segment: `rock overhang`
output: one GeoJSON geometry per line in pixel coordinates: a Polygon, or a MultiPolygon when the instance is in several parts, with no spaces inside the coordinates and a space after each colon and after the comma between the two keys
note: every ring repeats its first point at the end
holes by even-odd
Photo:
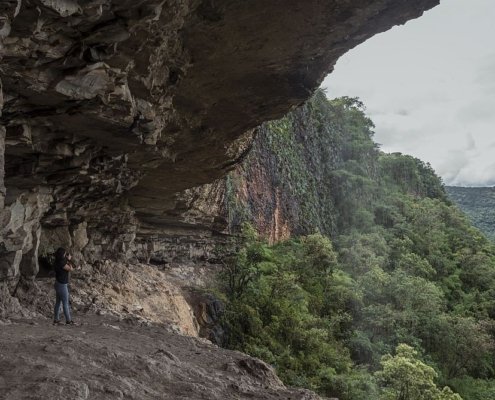
{"type": "MultiPolygon", "coordinates": [[[[420,16],[424,11],[438,4],[438,0],[346,0],[252,0],[164,0],[85,1],[67,0],[7,0],[0,5],[1,79],[3,86],[3,113],[1,119],[0,162],[5,155],[5,167],[0,164],[1,176],[5,173],[6,199],[1,179],[0,204],[7,200],[7,208],[19,203],[25,205],[24,222],[35,233],[23,232],[22,244],[16,247],[11,239],[8,249],[1,250],[15,258],[29,253],[29,243],[38,241],[37,224],[29,222],[32,217],[51,227],[76,224],[96,216],[99,221],[92,226],[112,232],[108,225],[117,222],[130,225],[140,224],[133,213],[148,226],[208,226],[218,222],[208,205],[198,205],[198,199],[218,200],[221,196],[214,188],[190,189],[222,177],[241,159],[250,146],[251,130],[262,122],[280,117],[309,97],[342,54],[373,35],[420,16]],[[116,209],[127,216],[118,218],[116,209]],[[29,191],[21,200],[17,194],[29,191]]],[[[2,232],[2,237],[18,237],[12,232],[2,232]]]]}

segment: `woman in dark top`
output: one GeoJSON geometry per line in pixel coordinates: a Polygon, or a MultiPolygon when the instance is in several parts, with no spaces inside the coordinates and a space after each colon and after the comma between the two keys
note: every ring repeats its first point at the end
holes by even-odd
{"type": "Polygon", "coordinates": [[[55,274],[56,278],[55,283],[56,300],[54,312],[54,324],[60,324],[60,306],[62,303],[66,324],[75,324],[72,320],[70,312],[68,282],[69,284],[69,274],[74,268],[70,261],[72,256],[62,248],[58,248],[55,254],[55,274]]]}

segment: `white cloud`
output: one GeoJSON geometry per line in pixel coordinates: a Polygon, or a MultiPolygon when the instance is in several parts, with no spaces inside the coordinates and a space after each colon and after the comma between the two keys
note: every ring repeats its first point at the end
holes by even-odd
{"type": "Polygon", "coordinates": [[[376,125],[375,140],[382,144],[383,151],[398,151],[410,154],[429,162],[448,184],[467,185],[495,185],[494,147],[495,125],[495,56],[491,39],[495,37],[495,2],[491,0],[443,0],[441,5],[426,13],[420,18],[376,36],[348,53],[338,62],[334,72],[323,83],[330,98],[344,95],[360,97],[367,107],[368,113],[376,125]]]}

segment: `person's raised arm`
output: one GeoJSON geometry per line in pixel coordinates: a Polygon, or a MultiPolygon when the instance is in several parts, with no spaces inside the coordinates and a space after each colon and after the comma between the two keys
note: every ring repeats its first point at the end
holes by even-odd
{"type": "Polygon", "coordinates": [[[64,270],[69,271],[69,272],[74,270],[74,266],[71,261],[72,257],[71,254],[67,254],[67,262],[63,268],[64,270]]]}
{"type": "Polygon", "coordinates": [[[74,267],[70,264],[66,264],[63,268],[64,270],[69,271],[69,272],[74,270],[74,267]]]}

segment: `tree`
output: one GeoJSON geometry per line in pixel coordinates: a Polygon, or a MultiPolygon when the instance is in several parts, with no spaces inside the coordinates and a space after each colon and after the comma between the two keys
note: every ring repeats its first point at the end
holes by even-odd
{"type": "Polygon", "coordinates": [[[397,345],[396,356],[386,355],[383,357],[381,362],[383,370],[376,373],[375,375],[383,388],[380,400],[463,400],[460,396],[454,393],[447,387],[440,391],[435,384],[435,380],[438,376],[434,369],[417,359],[417,351],[405,344],[397,345]]]}
{"type": "Polygon", "coordinates": [[[330,239],[318,233],[316,233],[302,238],[301,240],[303,245],[304,257],[304,263],[310,266],[311,271],[306,271],[315,275],[326,275],[331,273],[337,262],[337,258],[330,239]]]}
{"type": "Polygon", "coordinates": [[[482,377],[490,376],[493,366],[493,359],[492,355],[495,348],[493,340],[490,334],[490,329],[493,329],[493,322],[489,322],[477,321],[473,318],[463,317],[455,315],[443,315],[434,321],[432,342],[429,346],[436,360],[442,367],[442,371],[445,377],[450,379],[467,375],[482,377]]]}
{"type": "Polygon", "coordinates": [[[226,287],[227,296],[231,299],[236,299],[241,298],[248,286],[260,273],[260,263],[269,260],[269,250],[263,241],[259,239],[258,235],[249,223],[243,224],[242,233],[243,242],[241,247],[237,254],[223,257],[223,262],[222,271],[220,275],[220,279],[226,287]]]}

